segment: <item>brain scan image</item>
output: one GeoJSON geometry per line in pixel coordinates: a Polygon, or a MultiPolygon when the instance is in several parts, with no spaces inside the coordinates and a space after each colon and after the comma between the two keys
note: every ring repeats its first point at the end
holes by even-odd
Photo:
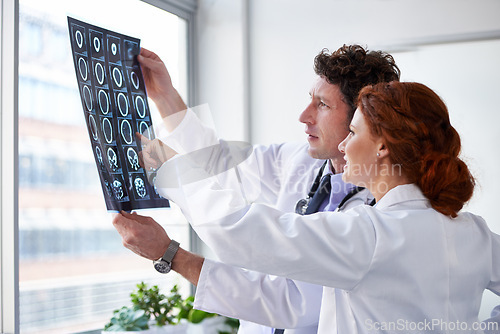
{"type": "Polygon", "coordinates": [[[147,194],[145,184],[143,179],[139,177],[136,177],[134,180],[134,184],[136,191],[137,194],[142,198],[144,198],[146,195],[147,194]]]}
{"type": "Polygon", "coordinates": [[[156,195],[160,196],[158,193],[156,183],[156,176],[154,176],[152,180],[152,184],[155,192],[156,194],[156,195]]]}
{"type": "Polygon", "coordinates": [[[117,95],[117,103],[120,114],[124,117],[125,117],[128,115],[129,111],[129,106],[127,98],[125,94],[121,92],[117,95]]]}
{"type": "Polygon", "coordinates": [[[111,185],[109,181],[105,178],[104,180],[104,184],[107,192],[108,197],[112,197],[113,195],[113,190],[111,185]]]}
{"type": "Polygon", "coordinates": [[[100,110],[102,114],[106,115],[108,114],[110,105],[109,104],[109,98],[108,93],[104,90],[100,89],[98,93],[98,99],[100,110]]]}
{"type": "Polygon", "coordinates": [[[133,148],[129,147],[127,150],[127,158],[129,162],[130,166],[132,170],[136,171],[141,168],[140,167],[139,162],[139,158],[137,153],[133,148]]]}
{"type": "Polygon", "coordinates": [[[102,125],[103,132],[105,139],[107,143],[111,144],[113,140],[113,131],[111,123],[109,119],[110,118],[103,118],[102,125]]]}
{"type": "Polygon", "coordinates": [[[100,32],[93,29],[89,29],[90,34],[89,43],[90,41],[91,50],[90,50],[92,57],[97,58],[102,58],[104,55],[105,51],[103,45],[103,34],[100,32]]]}
{"type": "MultiPolygon", "coordinates": [[[[137,57],[141,48],[140,39],[109,30],[98,26],[68,17],[68,25],[76,83],[84,116],[80,122],[87,125],[92,151],[99,176],[107,210],[111,212],[165,207],[169,207],[169,202],[156,193],[156,189],[148,184],[149,178],[157,175],[153,172],[147,171],[141,166],[141,141],[135,134],[139,132],[149,139],[155,139],[150,108],[143,76],[137,57]]],[[[75,152],[67,152],[71,155],[75,152]]]]}
{"type": "Polygon", "coordinates": [[[144,136],[149,139],[151,139],[153,138],[151,134],[149,125],[146,122],[142,121],[139,124],[138,128],[139,132],[140,133],[144,136]]]}
{"type": "Polygon", "coordinates": [[[119,200],[123,198],[124,197],[123,186],[121,182],[119,180],[115,179],[113,182],[112,186],[113,192],[116,198],[117,199],[119,200]]]}
{"type": "Polygon", "coordinates": [[[96,62],[94,72],[95,70],[95,76],[99,84],[102,85],[104,84],[105,76],[105,72],[103,66],[100,62],[96,62]]]}
{"type": "Polygon", "coordinates": [[[132,128],[128,120],[123,120],[121,123],[120,132],[121,130],[121,135],[123,139],[126,144],[132,144],[133,138],[133,133],[132,128]]]}
{"type": "Polygon", "coordinates": [[[135,99],[135,104],[137,113],[140,118],[144,118],[146,114],[146,105],[144,100],[142,96],[138,95],[135,99]]]}
{"type": "Polygon", "coordinates": [[[96,52],[100,52],[101,47],[101,43],[99,38],[98,37],[94,37],[93,42],[94,49],[96,52]]]}
{"type": "Polygon", "coordinates": [[[81,56],[78,60],[78,68],[80,76],[83,81],[87,81],[88,77],[88,69],[87,60],[82,57],[81,56]]]}
{"type": "Polygon", "coordinates": [[[115,151],[110,147],[107,151],[107,154],[109,166],[113,172],[119,169],[118,162],[118,157],[115,151]]]}
{"type": "Polygon", "coordinates": [[[135,71],[132,71],[130,74],[130,80],[134,89],[137,90],[139,89],[140,85],[139,77],[135,71]]]}
{"type": "Polygon", "coordinates": [[[114,83],[118,88],[122,88],[123,84],[123,77],[120,68],[116,67],[114,67],[112,71],[112,75],[113,77],[114,83]]]}
{"type": "Polygon", "coordinates": [[[119,63],[121,60],[121,41],[119,37],[117,36],[113,36],[108,34],[107,37],[108,53],[109,61],[112,63],[119,63]]]}
{"type": "Polygon", "coordinates": [[[138,43],[129,40],[125,40],[124,43],[126,52],[125,53],[125,59],[130,61],[134,60],[135,56],[135,55],[139,54],[140,48],[138,44],[138,43]]]}
{"type": "Polygon", "coordinates": [[[74,36],[78,49],[82,49],[84,44],[84,37],[82,31],[80,29],[76,29],[78,30],[75,30],[75,36],[74,36]]]}
{"type": "Polygon", "coordinates": [[[85,85],[83,87],[83,96],[86,108],[87,108],[87,111],[92,111],[93,106],[92,103],[92,97],[91,92],[89,86],[85,85]]]}
{"type": "Polygon", "coordinates": [[[89,125],[92,137],[94,140],[98,141],[98,139],[97,126],[93,115],[89,115],[89,125]]]}
{"type": "Polygon", "coordinates": [[[99,146],[96,146],[95,149],[96,156],[100,165],[102,166],[103,164],[102,154],[101,150],[99,146]]]}

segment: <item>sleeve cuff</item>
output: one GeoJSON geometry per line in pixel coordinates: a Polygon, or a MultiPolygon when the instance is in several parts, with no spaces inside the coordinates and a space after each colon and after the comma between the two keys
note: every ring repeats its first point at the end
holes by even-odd
{"type": "Polygon", "coordinates": [[[205,305],[206,303],[206,294],[208,282],[208,277],[210,277],[210,273],[212,268],[214,264],[214,261],[205,258],[202,267],[200,274],[196,291],[195,296],[193,307],[197,309],[209,312],[205,305]]]}

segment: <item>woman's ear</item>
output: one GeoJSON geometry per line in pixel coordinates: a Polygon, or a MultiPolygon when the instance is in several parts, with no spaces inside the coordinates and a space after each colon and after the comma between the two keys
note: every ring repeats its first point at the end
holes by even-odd
{"type": "Polygon", "coordinates": [[[389,155],[389,151],[387,147],[384,143],[381,143],[378,148],[377,155],[378,158],[382,158],[390,156],[389,155]]]}

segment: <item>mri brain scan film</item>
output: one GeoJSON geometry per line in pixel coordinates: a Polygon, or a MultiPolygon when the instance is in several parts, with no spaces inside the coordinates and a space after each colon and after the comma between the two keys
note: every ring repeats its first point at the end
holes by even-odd
{"type": "Polygon", "coordinates": [[[149,107],[142,73],[136,57],[140,51],[140,40],[102,28],[68,17],[68,25],[76,76],[80,93],[84,118],[86,123],[107,209],[113,211],[168,207],[168,201],[158,195],[154,185],[147,181],[156,179],[154,173],[147,172],[140,166],[139,155],[141,147],[135,136],[136,132],[142,133],[147,132],[149,138],[154,138],[149,107]]]}

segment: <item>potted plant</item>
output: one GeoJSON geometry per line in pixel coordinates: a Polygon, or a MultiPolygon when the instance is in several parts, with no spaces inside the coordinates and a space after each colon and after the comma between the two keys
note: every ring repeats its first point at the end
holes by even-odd
{"type": "Polygon", "coordinates": [[[137,333],[145,333],[150,334],[154,333],[189,334],[234,334],[239,324],[237,320],[220,316],[216,314],[193,309],[194,296],[191,296],[185,299],[179,294],[177,285],[173,286],[168,295],[162,294],[156,285],[150,287],[143,282],[137,284],[137,289],[131,293],[131,297],[132,307],[125,306],[118,310],[114,311],[113,316],[104,328],[103,333],[122,331],[120,332],[134,331],[137,333]]]}
{"type": "Polygon", "coordinates": [[[131,300],[134,308],[137,309],[144,310],[146,315],[153,320],[156,326],[162,327],[168,324],[175,325],[179,323],[185,312],[183,309],[183,300],[181,295],[179,294],[177,285],[174,285],[168,296],[160,293],[158,285],[156,285],[149,287],[143,282],[137,284],[137,290],[131,293],[131,300]]]}

